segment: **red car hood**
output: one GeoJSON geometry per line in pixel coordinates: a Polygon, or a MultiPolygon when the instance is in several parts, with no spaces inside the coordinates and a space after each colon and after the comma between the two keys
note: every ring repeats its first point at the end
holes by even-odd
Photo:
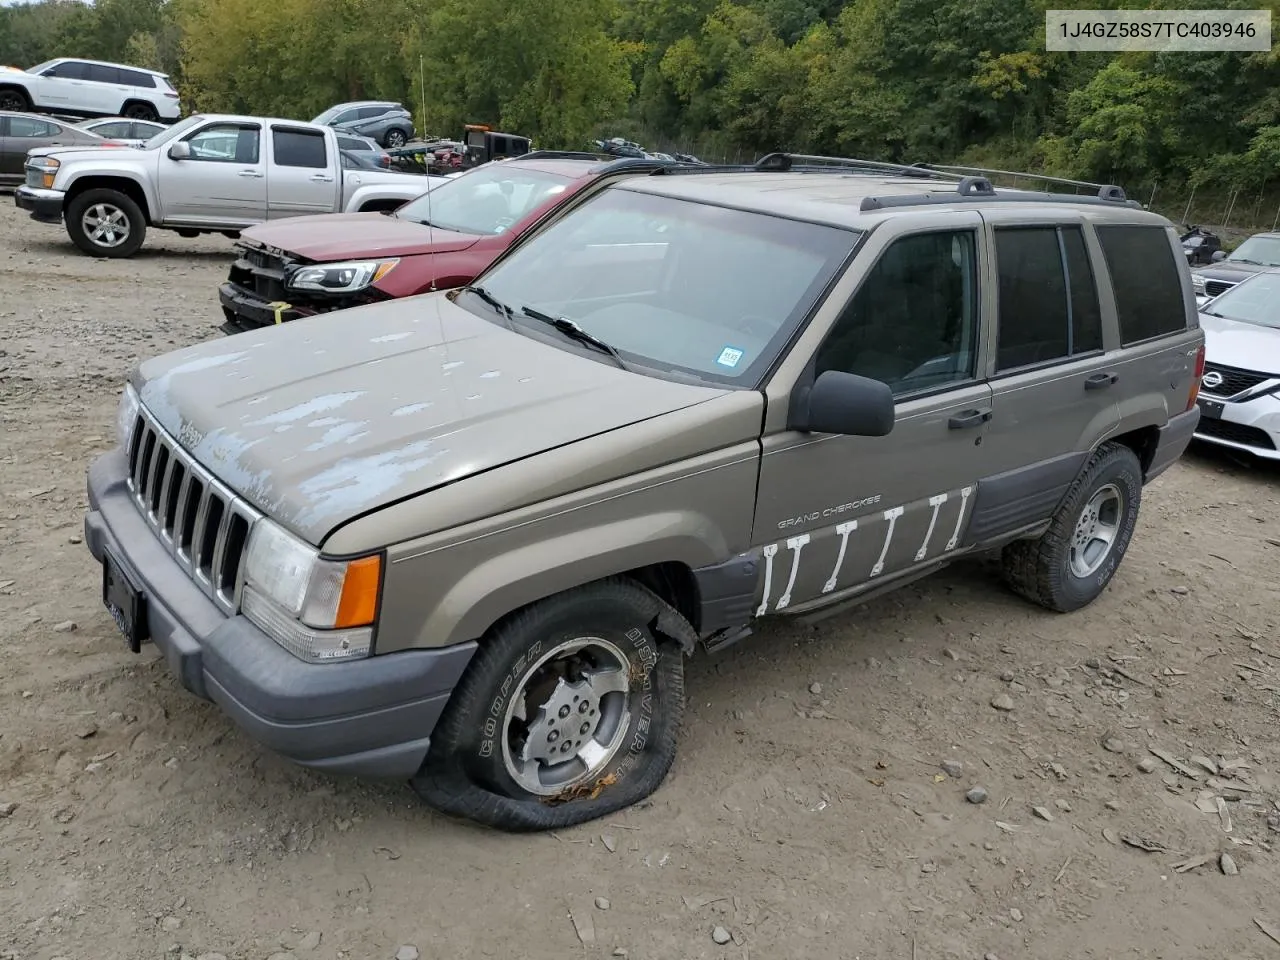
{"type": "Polygon", "coordinates": [[[482,237],[429,227],[416,222],[376,213],[354,213],[291,217],[262,223],[242,232],[241,237],[244,242],[271,247],[314,262],[330,262],[359,258],[409,256],[430,253],[446,253],[464,250],[478,242],[482,237]]]}

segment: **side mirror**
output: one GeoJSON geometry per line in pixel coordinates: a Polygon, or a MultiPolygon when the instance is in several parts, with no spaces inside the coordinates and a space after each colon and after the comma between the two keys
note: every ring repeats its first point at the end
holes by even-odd
{"type": "Polygon", "coordinates": [[[895,415],[895,404],[891,388],[886,383],[841,371],[829,370],[821,374],[810,389],[793,399],[790,428],[800,431],[858,436],[886,436],[893,430],[895,415]]]}
{"type": "Polygon", "coordinates": [[[1212,262],[1218,262],[1226,258],[1226,253],[1222,250],[1214,251],[1211,257],[1212,262]]]}
{"type": "Polygon", "coordinates": [[[169,158],[175,160],[188,160],[192,157],[191,147],[189,142],[184,141],[172,144],[167,152],[169,158]]]}

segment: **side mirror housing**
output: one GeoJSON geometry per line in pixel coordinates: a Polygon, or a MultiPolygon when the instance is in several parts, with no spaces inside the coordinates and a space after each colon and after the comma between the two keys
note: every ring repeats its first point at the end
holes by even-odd
{"type": "Polygon", "coordinates": [[[801,431],[858,436],[886,436],[893,430],[895,415],[895,404],[891,388],[883,382],[841,371],[829,370],[819,375],[812,387],[793,399],[789,428],[801,431]]]}
{"type": "Polygon", "coordinates": [[[177,161],[190,159],[192,155],[189,142],[182,141],[171,145],[167,152],[169,158],[177,161]]]}
{"type": "Polygon", "coordinates": [[[1226,253],[1222,250],[1215,250],[1211,256],[1212,262],[1217,262],[1222,260],[1226,258],[1226,253]]]}

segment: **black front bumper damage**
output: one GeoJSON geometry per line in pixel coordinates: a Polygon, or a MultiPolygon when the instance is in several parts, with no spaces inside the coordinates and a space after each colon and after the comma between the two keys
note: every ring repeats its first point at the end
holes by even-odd
{"type": "Polygon", "coordinates": [[[279,324],[314,315],[319,312],[313,308],[296,306],[283,299],[268,300],[228,280],[220,285],[218,292],[224,320],[220,328],[229,335],[279,324]]]}
{"type": "Polygon", "coordinates": [[[431,733],[476,647],[471,643],[433,650],[403,651],[340,664],[308,664],[291,655],[243,616],[225,616],[176,563],[143,518],[126,486],[126,459],[118,449],[93,462],[88,477],[89,510],[85,519],[85,543],[99,562],[107,553],[144,595],[150,639],[162,652],[172,673],[187,690],[218,705],[245,733],[297,764],[330,772],[405,780],[417,773],[429,749],[431,733]]]}

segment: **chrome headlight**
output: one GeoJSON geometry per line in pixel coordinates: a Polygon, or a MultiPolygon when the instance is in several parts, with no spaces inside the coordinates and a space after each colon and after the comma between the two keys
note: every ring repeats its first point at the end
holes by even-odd
{"type": "Polygon", "coordinates": [[[126,384],[118,403],[116,427],[118,443],[126,452],[129,448],[138,417],[140,406],[138,395],[131,384],[126,384]]]}
{"type": "Polygon", "coordinates": [[[254,525],[248,544],[241,607],[245,616],[292,654],[307,662],[329,662],[366,657],[370,654],[381,585],[382,561],[381,554],[345,561],[322,559],[316,550],[265,518],[254,525]]]}
{"type": "Polygon", "coordinates": [[[1205,290],[1206,282],[1204,277],[1192,274],[1193,289],[1198,292],[1202,292],[1205,290]]]}
{"type": "Polygon", "coordinates": [[[398,265],[399,258],[383,260],[356,261],[300,267],[287,277],[285,286],[294,290],[341,294],[357,292],[382,279],[398,265]]]}

